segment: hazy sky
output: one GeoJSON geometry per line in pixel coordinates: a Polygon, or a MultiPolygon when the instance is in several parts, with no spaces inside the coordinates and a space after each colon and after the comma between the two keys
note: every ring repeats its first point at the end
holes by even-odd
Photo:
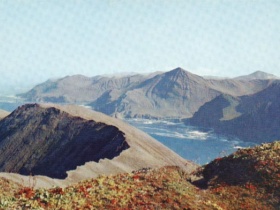
{"type": "Polygon", "coordinates": [[[89,76],[122,72],[138,72],[167,71],[179,66],[196,74],[201,75],[236,76],[251,73],[258,70],[280,75],[280,0],[225,0],[125,0],[0,0],[0,88],[7,86],[18,87],[42,82],[50,78],[76,74],[83,74],[89,76]]]}

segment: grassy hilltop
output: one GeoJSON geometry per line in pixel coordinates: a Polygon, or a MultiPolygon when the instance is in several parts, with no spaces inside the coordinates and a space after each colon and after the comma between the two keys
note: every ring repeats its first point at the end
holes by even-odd
{"type": "Polygon", "coordinates": [[[130,173],[125,173],[112,176],[100,176],[95,179],[90,179],[65,188],[37,189],[36,190],[31,187],[36,180],[30,179],[30,187],[25,187],[2,178],[0,182],[0,189],[1,196],[0,205],[1,209],[15,209],[19,208],[28,209],[216,209],[220,210],[225,209],[277,209],[280,204],[280,142],[277,142],[262,145],[253,148],[241,149],[234,153],[226,157],[216,159],[206,165],[201,167],[196,171],[190,175],[184,172],[178,167],[164,167],[153,170],[146,168],[130,173]]]}

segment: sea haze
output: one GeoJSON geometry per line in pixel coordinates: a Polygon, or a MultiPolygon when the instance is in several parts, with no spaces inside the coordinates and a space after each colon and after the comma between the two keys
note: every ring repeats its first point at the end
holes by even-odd
{"type": "Polygon", "coordinates": [[[10,112],[14,111],[17,107],[24,104],[25,102],[19,98],[15,96],[11,95],[12,96],[1,96],[0,94],[0,109],[5,110],[10,112]]]}
{"type": "Polygon", "coordinates": [[[252,146],[257,144],[249,142],[244,142],[238,139],[232,139],[215,133],[211,130],[206,131],[197,127],[187,126],[181,122],[175,123],[177,122],[155,120],[137,119],[127,119],[126,122],[142,130],[150,135],[177,153],[181,156],[186,159],[191,160],[201,165],[205,164],[218,157],[225,156],[235,151],[239,148],[252,146]]]}

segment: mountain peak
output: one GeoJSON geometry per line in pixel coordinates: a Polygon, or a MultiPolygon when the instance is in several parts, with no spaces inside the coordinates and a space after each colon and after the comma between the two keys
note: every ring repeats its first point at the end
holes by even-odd
{"type": "Polygon", "coordinates": [[[178,67],[173,70],[175,71],[185,71],[183,68],[179,67],[178,67]]]}
{"type": "Polygon", "coordinates": [[[180,67],[178,67],[168,72],[171,72],[175,74],[182,73],[189,73],[187,71],[180,67]]]}
{"type": "Polygon", "coordinates": [[[184,76],[193,77],[197,77],[201,78],[201,77],[186,70],[180,67],[178,67],[172,70],[167,72],[167,75],[170,76],[170,75],[175,76],[184,76]]]}
{"type": "Polygon", "coordinates": [[[265,77],[269,76],[276,77],[275,75],[271,74],[258,70],[248,75],[254,76],[265,77]]]}
{"type": "Polygon", "coordinates": [[[278,77],[272,74],[267,73],[259,70],[256,71],[248,75],[240,76],[233,79],[242,80],[252,80],[259,79],[263,80],[270,79],[279,79],[278,77]]]}
{"type": "Polygon", "coordinates": [[[253,74],[251,75],[256,74],[261,74],[259,73],[263,74],[267,74],[267,73],[260,70],[258,70],[256,71],[250,74],[253,74]]]}

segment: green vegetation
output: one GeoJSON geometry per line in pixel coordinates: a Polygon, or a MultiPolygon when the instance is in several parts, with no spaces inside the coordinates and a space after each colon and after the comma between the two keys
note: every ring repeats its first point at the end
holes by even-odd
{"type": "Polygon", "coordinates": [[[87,180],[65,188],[37,189],[23,187],[5,179],[0,179],[1,192],[0,208],[3,209],[68,209],[214,209],[218,210],[227,209],[277,209],[280,204],[280,142],[275,142],[271,144],[264,144],[258,147],[239,150],[232,155],[222,158],[218,158],[207,165],[202,167],[190,176],[177,167],[165,167],[153,170],[147,169],[140,170],[132,173],[121,174],[113,176],[100,176],[96,179],[87,180]],[[195,176],[203,178],[205,189],[197,187],[189,181],[195,176]]]}

